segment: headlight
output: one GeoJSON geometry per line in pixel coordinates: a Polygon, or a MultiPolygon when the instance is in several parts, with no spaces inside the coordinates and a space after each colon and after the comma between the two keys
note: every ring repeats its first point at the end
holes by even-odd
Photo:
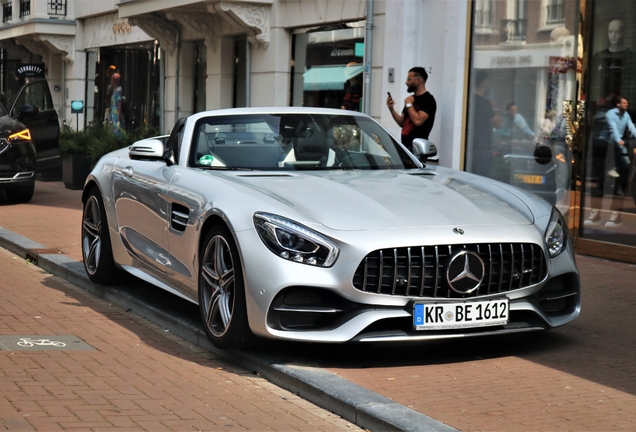
{"type": "Polygon", "coordinates": [[[255,213],[253,219],[256,230],[264,244],[275,254],[284,259],[313,266],[330,267],[337,260],[339,249],[336,244],[324,236],[310,229],[285,218],[276,215],[264,213],[255,213]]]}
{"type": "Polygon", "coordinates": [[[568,229],[565,220],[559,210],[554,207],[549,222],[545,235],[545,241],[550,257],[554,258],[555,257],[564,251],[567,243],[567,237],[568,229]]]}
{"type": "Polygon", "coordinates": [[[30,141],[31,139],[31,135],[29,129],[24,129],[22,130],[12,134],[8,137],[9,141],[16,141],[21,140],[30,141]]]}

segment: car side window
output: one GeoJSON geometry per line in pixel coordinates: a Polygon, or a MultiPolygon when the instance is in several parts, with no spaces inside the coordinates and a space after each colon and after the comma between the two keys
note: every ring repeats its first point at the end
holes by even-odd
{"type": "Polygon", "coordinates": [[[12,115],[16,116],[20,114],[21,107],[25,104],[31,105],[38,111],[53,109],[53,105],[47,82],[43,80],[42,81],[38,81],[25,85],[20,92],[14,104],[12,115]]]}

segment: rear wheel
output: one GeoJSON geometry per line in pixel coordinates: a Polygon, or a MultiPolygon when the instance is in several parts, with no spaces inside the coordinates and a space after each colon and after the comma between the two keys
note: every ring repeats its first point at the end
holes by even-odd
{"type": "Polygon", "coordinates": [[[224,226],[215,226],[207,233],[202,244],[201,263],[199,271],[199,308],[206,333],[211,341],[216,347],[224,349],[244,349],[252,347],[256,340],[249,328],[247,316],[246,300],[242,270],[237,248],[229,231],[224,226]]]}
{"type": "Polygon", "coordinates": [[[34,192],[35,183],[25,186],[14,187],[6,190],[7,197],[11,202],[22,203],[28,202],[33,198],[34,192]]]}
{"type": "Polygon", "coordinates": [[[83,209],[82,224],[82,253],[84,266],[89,277],[93,282],[103,284],[113,283],[119,280],[122,271],[115,266],[105,211],[102,199],[98,188],[94,187],[90,192],[83,209]]]}

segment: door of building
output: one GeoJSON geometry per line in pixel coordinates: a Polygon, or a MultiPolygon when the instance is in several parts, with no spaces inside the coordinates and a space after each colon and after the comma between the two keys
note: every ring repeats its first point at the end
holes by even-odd
{"type": "Polygon", "coordinates": [[[636,118],[636,4],[631,0],[614,0],[610,2],[597,0],[582,3],[584,10],[581,30],[584,52],[581,99],[585,100],[585,117],[575,138],[574,148],[579,150],[575,162],[573,182],[577,185],[572,202],[571,213],[575,215],[571,222],[577,252],[585,254],[636,263],[636,152],[636,129],[632,123],[636,118]]]}

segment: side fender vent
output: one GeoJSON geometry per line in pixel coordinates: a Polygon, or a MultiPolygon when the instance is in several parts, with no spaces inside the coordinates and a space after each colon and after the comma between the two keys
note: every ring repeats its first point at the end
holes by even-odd
{"type": "Polygon", "coordinates": [[[172,229],[178,232],[184,232],[187,226],[189,215],[189,209],[182,205],[176,203],[172,203],[171,210],[171,223],[170,225],[172,229]]]}

